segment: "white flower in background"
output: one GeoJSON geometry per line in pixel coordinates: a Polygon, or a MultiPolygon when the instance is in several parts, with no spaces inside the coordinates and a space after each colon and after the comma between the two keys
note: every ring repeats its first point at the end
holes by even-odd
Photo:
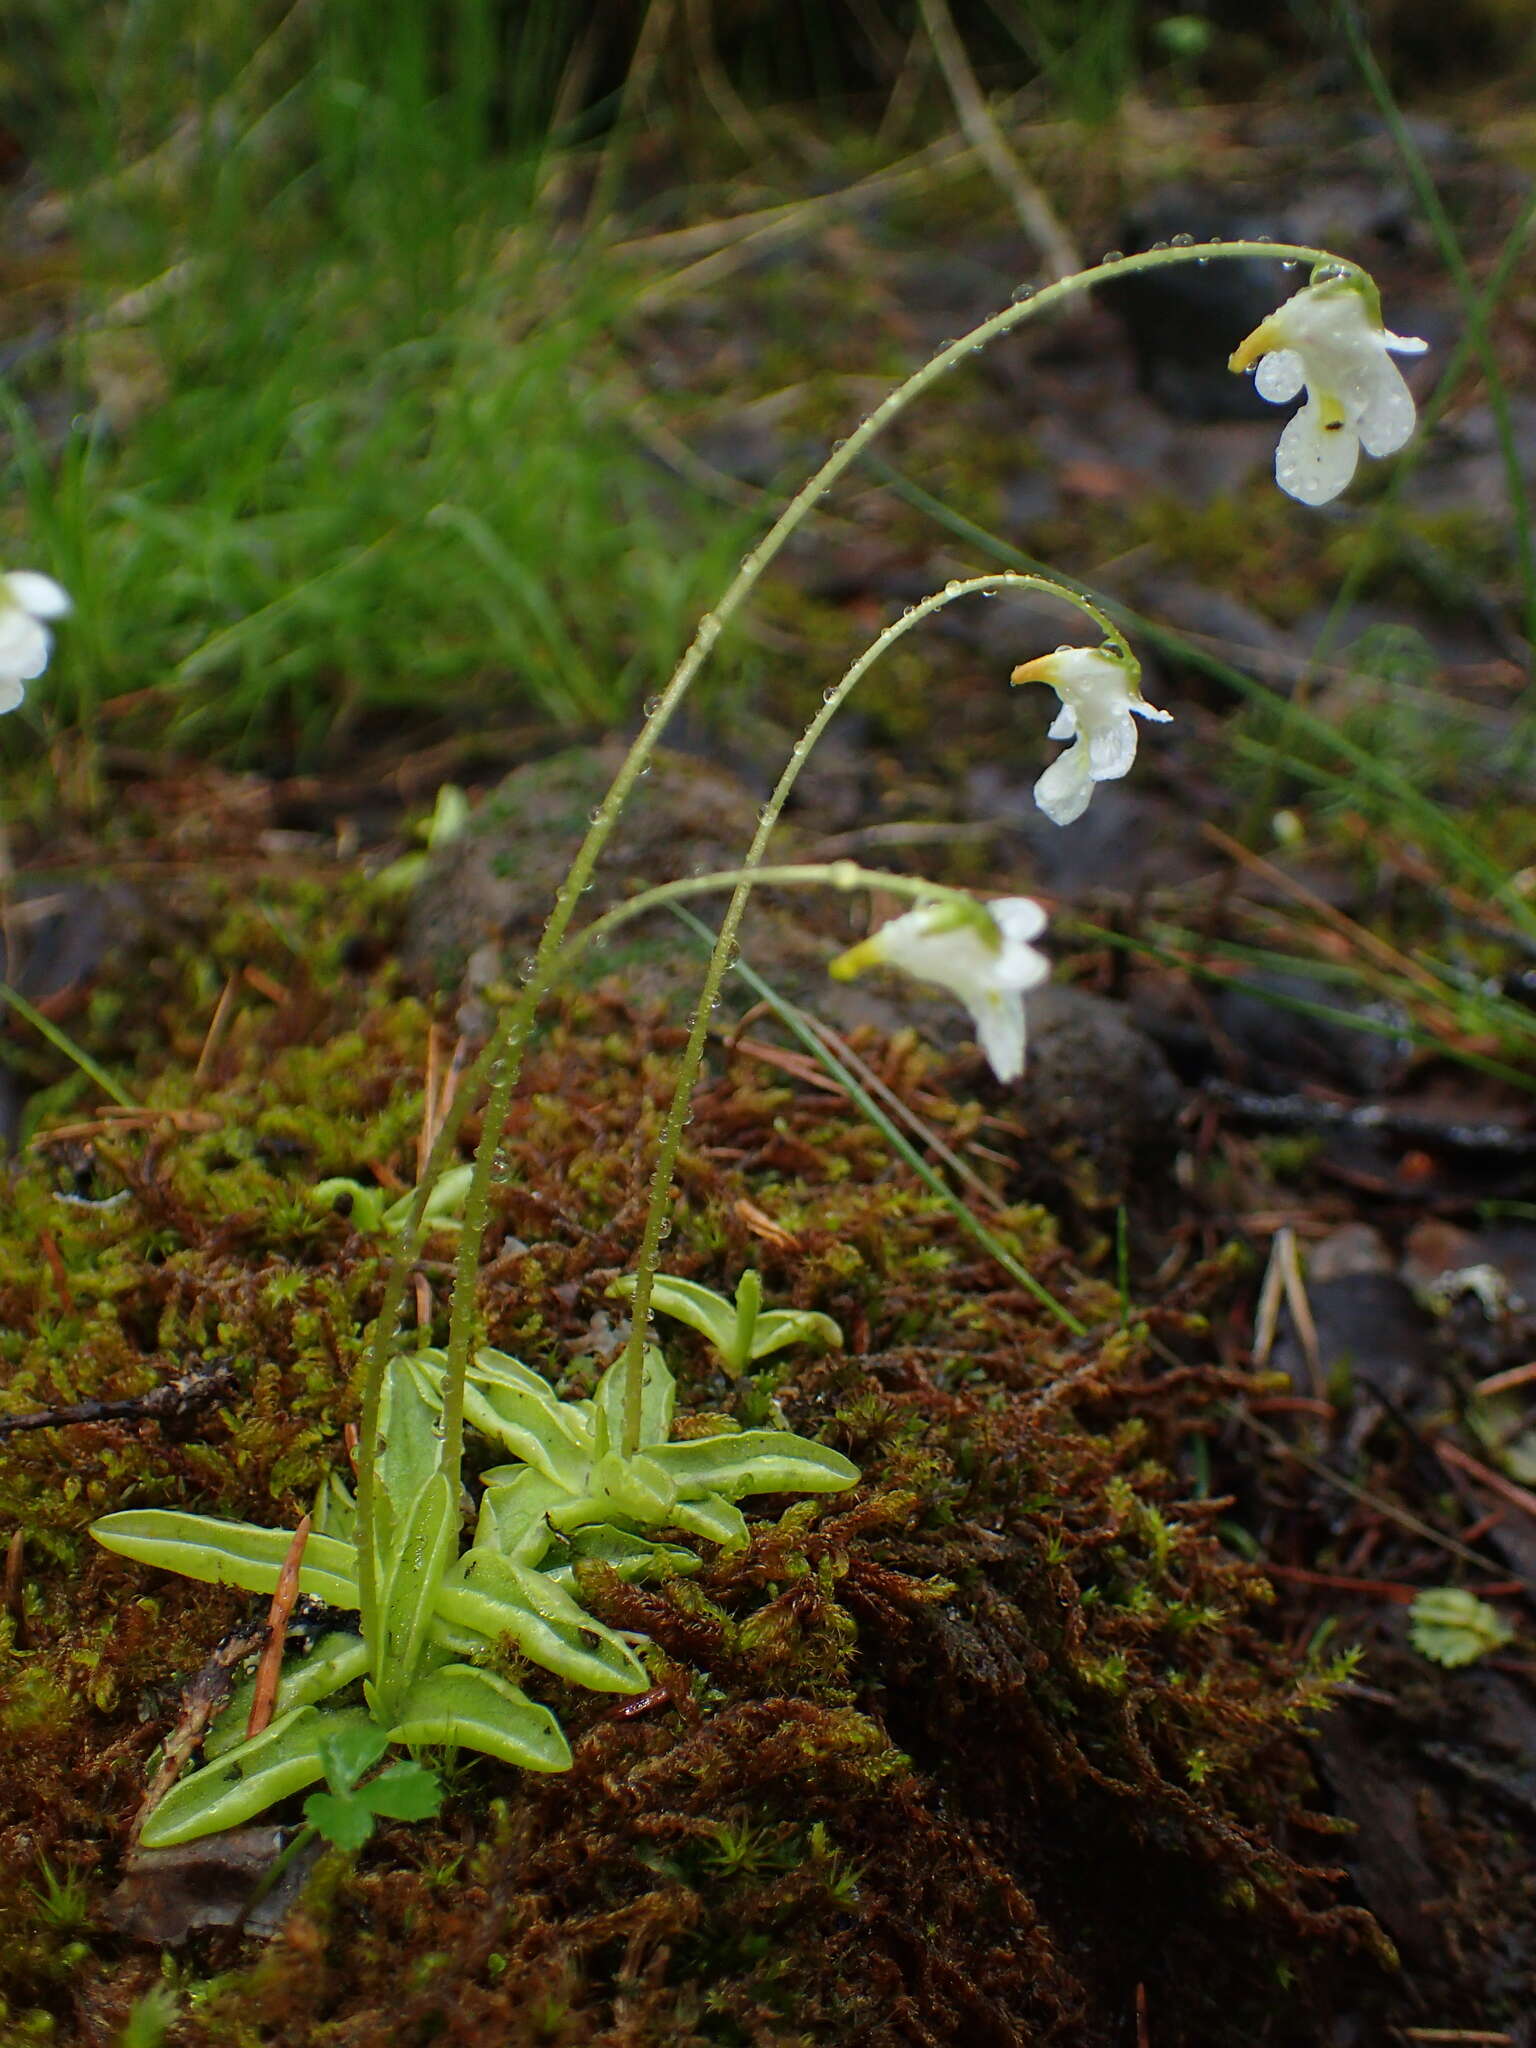
{"type": "Polygon", "coordinates": [[[44,622],[67,615],[71,607],[67,593],[52,579],[39,573],[22,571],[0,576],[0,713],[12,711],[24,700],[26,683],[43,673],[49,658],[53,638],[44,622]]]}
{"type": "Polygon", "coordinates": [[[1134,763],[1138,738],[1133,715],[1164,723],[1173,715],[1148,703],[1141,694],[1139,665],[1111,645],[1103,648],[1064,647],[1013,670],[1012,684],[1043,680],[1059,694],[1062,708],[1047,734],[1052,739],[1071,739],[1073,743],[1036,782],[1033,795],[1041,810],[1058,825],[1070,824],[1086,810],[1095,783],[1123,777],[1134,763]]]}
{"type": "Polygon", "coordinates": [[[1422,354],[1428,343],[1391,334],[1382,324],[1378,297],[1368,279],[1349,275],[1311,284],[1291,297],[1246,338],[1229,359],[1229,368],[1240,372],[1257,364],[1255,386],[1264,399],[1283,404],[1306,390],[1306,401],[1283,429],[1276,452],[1275,477],[1282,490],[1307,505],[1320,505],[1336,497],[1351,481],[1362,446],[1371,457],[1383,457],[1403,447],[1412,434],[1416,415],[1412,394],[1391,356],[1422,354]]]}
{"type": "Polygon", "coordinates": [[[918,979],[949,989],[970,1010],[981,1048],[999,1081],[1015,1080],[1023,1070],[1025,1046],[1023,992],[1042,983],[1049,975],[1049,961],[1028,943],[1045,929],[1046,912],[1029,898],[998,899],[984,905],[954,898],[919,906],[893,920],[829,964],[834,977],[848,980],[872,964],[896,967],[918,979]]]}

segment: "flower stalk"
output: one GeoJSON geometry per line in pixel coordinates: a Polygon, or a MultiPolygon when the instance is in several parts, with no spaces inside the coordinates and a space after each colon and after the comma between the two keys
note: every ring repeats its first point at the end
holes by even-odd
{"type": "MultiPolygon", "coordinates": [[[[703,615],[691,642],[633,743],[581,844],[557,896],[523,988],[495,1027],[438,1132],[389,1273],[365,1356],[359,1485],[362,1527],[370,1527],[363,1497],[371,1492],[383,1377],[432,1185],[452,1154],[470,1107],[489,1086],[456,1264],[442,1424],[442,1466],[455,1483],[462,1453],[463,1385],[475,1329],[479,1253],[489,1215],[490,1190],[501,1133],[539,1003],[553,985],[555,963],[576,908],[632,790],[701,667],[781,550],[823,496],[893,421],[958,363],[1034,317],[1101,282],[1181,263],[1257,257],[1353,270],[1330,252],[1303,245],[1240,240],[1172,247],[1113,258],[1021,297],[939,351],[883,400],[822,463],[744,560],[717,605],[703,615]]],[[[648,1271],[654,1271],[664,1193],[647,1218],[648,1258],[642,1262],[635,1323],[643,1332],[648,1271]]],[[[369,1537],[359,1547],[360,1594],[366,1618],[377,1603],[377,1570],[369,1537]]]]}

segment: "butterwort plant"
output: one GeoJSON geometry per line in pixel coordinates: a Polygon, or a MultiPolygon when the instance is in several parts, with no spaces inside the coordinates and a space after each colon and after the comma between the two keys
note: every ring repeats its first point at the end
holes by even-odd
{"type": "MultiPolygon", "coordinates": [[[[624,1694],[647,1684],[642,1643],[603,1626],[580,1602],[583,1559],[638,1578],[694,1568],[701,1542],[737,1547],[751,1536],[740,1502],[768,1494],[838,1492],[859,1477],[839,1451],[806,1437],[697,1416],[684,1440],[674,1437],[675,1378],[650,1334],[653,1308],[698,1329],[730,1378],[787,1343],[841,1341],[826,1318],[763,1308],[757,1275],[742,1275],[733,1299],[659,1271],[678,1153],[709,1030],[751,889],[762,884],[878,891],[908,903],[831,963],[841,976],[884,965],[952,991],[968,1010],[996,1076],[1010,1082],[1024,1067],[1027,995],[1046,978],[1045,909],[1026,895],[987,899],[847,863],[772,865],[769,840],[806,760],[848,697],[890,648],[950,603],[1009,592],[1043,593],[1089,619],[1097,640],[1022,662],[1012,680],[1049,684],[1061,704],[1049,736],[1070,743],[1036,786],[1041,810],[1063,827],[1082,815],[1099,783],[1125,776],[1136,759],[1138,720],[1165,723],[1170,714],[1144,699],[1135,654],[1102,608],[1046,574],[995,574],[952,581],[886,626],[831,687],[782,768],[739,867],[650,889],[575,932],[571,925],[618,818],[695,678],[771,563],[831,487],[904,410],[979,349],[1099,282],[1171,264],[1260,257],[1313,265],[1309,283],[1233,350],[1233,369],[1257,366],[1260,392],[1277,401],[1307,393],[1276,458],[1280,485],[1309,504],[1327,502],[1350,480],[1359,453],[1390,454],[1412,431],[1413,403],[1390,356],[1419,348],[1384,329],[1375,284],[1357,267],[1324,250],[1242,241],[1180,245],[1112,259],[1015,301],[937,353],[836,446],[744,560],[647,714],[560,885],[536,953],[444,1115],[414,1193],[397,1207],[349,1186],[316,1191],[350,1196],[362,1227],[400,1231],[364,1360],[356,1492],[334,1475],[323,1488],[298,1566],[300,1589],[357,1618],[282,1670],[271,1726],[251,1731],[238,1696],[208,1737],[203,1765],[171,1788],[142,1830],[147,1845],[177,1843],[244,1819],[324,1778],[342,1805],[378,1785],[386,1813],[424,1795],[370,1769],[392,1748],[471,1748],[536,1772],[566,1769],[571,1755],[557,1718],[501,1669],[508,1651],[571,1685],[624,1694]],[[632,1313],[625,1345],[589,1398],[564,1399],[540,1371],[479,1343],[480,1259],[503,1132],[539,1007],[587,944],[643,910],[711,889],[730,890],[677,1071],[625,1293],[632,1313]],[[407,1278],[425,1233],[441,1222],[458,1226],[446,1346],[402,1351],[398,1329],[407,1278]],[[470,1541],[461,1529],[465,1424],[511,1456],[482,1472],[470,1541]],[[464,1118],[478,1106],[482,1121],[472,1169],[457,1160],[464,1118]]],[[[158,1508],[107,1516],[94,1533],[122,1556],[269,1594],[298,1550],[298,1534],[158,1508]]],[[[318,1814],[359,1835],[365,1822],[320,1805],[318,1814]]]]}
{"type": "MultiPolygon", "coordinates": [[[[510,1652],[575,1687],[623,1695],[649,1684],[638,1641],[607,1628],[581,1605],[575,1564],[598,1559],[633,1579],[696,1569],[697,1552],[655,1539],[663,1529],[733,1547],[749,1540],[738,1500],[751,1494],[836,1492],[855,1484],[858,1470],[835,1449],[781,1430],[741,1430],[723,1417],[713,1433],[673,1443],[674,1379],[658,1351],[647,1352],[640,1446],[622,1450],[622,1386],[612,1367],[588,1399],[563,1399],[539,1373],[506,1354],[484,1349],[473,1360],[464,1400],[469,1421],[514,1460],[485,1472],[473,1540],[461,1543],[461,1490],[441,1465],[444,1355],[426,1348],[391,1360],[373,1452],[378,1483],[369,1492],[373,1557],[386,1563],[380,1599],[365,1609],[360,1597],[359,1501],[334,1475],[320,1491],[308,1536],[163,1508],[128,1510],[97,1521],[95,1539],[115,1553],[195,1579],[270,1594],[297,1551],[299,1591],[361,1618],[358,1629],[334,1629],[283,1667],[269,1726],[247,1733],[255,1681],[237,1692],[205,1740],[206,1763],[171,1787],[140,1831],[145,1847],[168,1847],[241,1822],[325,1777],[332,1801],[352,1801],[354,1830],[366,1811],[408,1817],[399,1802],[421,1799],[420,1780],[396,1770],[354,1792],[357,1777],[392,1747],[467,1747],[537,1773],[568,1769],[571,1753],[558,1719],[495,1668],[510,1652]],[[338,1787],[348,1759],[360,1759],[350,1780],[338,1787]]],[[[310,1821],[335,1840],[339,1809],[322,1803],[310,1821]]]]}

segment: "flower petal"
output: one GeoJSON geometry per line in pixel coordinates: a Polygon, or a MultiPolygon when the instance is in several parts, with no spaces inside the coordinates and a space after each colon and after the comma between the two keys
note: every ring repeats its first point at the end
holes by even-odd
{"type": "Polygon", "coordinates": [[[29,615],[16,608],[0,613],[0,676],[29,681],[41,674],[47,666],[52,636],[29,615]]]}
{"type": "Polygon", "coordinates": [[[1080,817],[1091,799],[1093,785],[1088,750],[1080,738],[1044,771],[1034,786],[1034,799],[1044,814],[1058,825],[1065,826],[1080,817]]]}
{"type": "Polygon", "coordinates": [[[1395,354],[1417,355],[1426,352],[1429,346],[1428,342],[1419,338],[1399,336],[1383,329],[1383,342],[1386,349],[1395,354]]]}
{"type": "Polygon", "coordinates": [[[1416,419],[1414,400],[1401,374],[1387,356],[1383,354],[1376,368],[1368,395],[1358,413],[1356,424],[1361,443],[1367,455],[1382,458],[1402,448],[1411,437],[1416,419]]]}
{"type": "Polygon", "coordinates": [[[1255,376],[1255,387],[1261,397],[1273,403],[1283,403],[1293,399],[1301,392],[1306,381],[1303,359],[1294,349],[1284,348],[1267,353],[1259,363],[1255,376]]]}
{"type": "Polygon", "coordinates": [[[1025,1027],[1023,1001],[1017,993],[989,990],[969,1004],[979,1044],[996,1078],[1003,1082],[1015,1081],[1023,1071],[1025,1051],[1025,1027]]]}
{"type": "Polygon", "coordinates": [[[1020,897],[992,900],[987,908],[1007,941],[1023,943],[1032,940],[1043,932],[1048,921],[1048,914],[1042,905],[1033,898],[1020,897]]]}
{"type": "Polygon", "coordinates": [[[40,573],[23,571],[7,574],[3,580],[12,598],[25,611],[37,619],[51,619],[64,616],[71,610],[71,601],[66,591],[53,579],[40,573]]]}
{"type": "Polygon", "coordinates": [[[25,697],[25,689],[21,682],[13,678],[0,676],[0,715],[13,711],[21,705],[25,697]]]}
{"type": "Polygon", "coordinates": [[[1134,762],[1137,749],[1137,731],[1128,709],[1117,708],[1099,718],[1088,733],[1089,770],[1094,781],[1118,779],[1126,774],[1134,762]]]}
{"type": "Polygon", "coordinates": [[[1078,724],[1076,714],[1071,705],[1063,703],[1048,730],[1047,737],[1052,740],[1064,741],[1076,738],[1078,731],[1078,724]]]}
{"type": "Polygon", "coordinates": [[[1359,440],[1345,420],[1330,428],[1321,425],[1317,403],[1310,398],[1283,429],[1276,451],[1275,476],[1280,488],[1302,503],[1315,506],[1331,501],[1348,485],[1358,464],[1359,440]]]}

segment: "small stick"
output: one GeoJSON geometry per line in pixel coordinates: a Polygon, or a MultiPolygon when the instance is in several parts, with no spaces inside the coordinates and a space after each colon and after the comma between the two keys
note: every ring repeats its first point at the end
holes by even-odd
{"type": "Polygon", "coordinates": [[[438,1121],[440,1042],[439,1026],[433,1022],[428,1031],[424,1081],[422,1118],[417,1143],[417,1180],[422,1177],[435,1138],[438,1121]]]}
{"type": "MultiPolygon", "coordinates": [[[[1231,1420],[1261,1436],[1275,1453],[1299,1463],[1322,1482],[1342,1492],[1368,1508],[1482,1572],[1494,1577],[1500,1567],[1457,1539],[1449,1537],[1393,1501],[1343,1476],[1235,1403],[1226,1403],[1223,1410],[1231,1420]]],[[[1037,1395],[1029,1406],[1038,1406],[1044,1397],[1037,1395]]]]}
{"type": "Polygon", "coordinates": [[[56,1240],[51,1230],[44,1228],[38,1232],[38,1242],[52,1275],[62,1308],[66,1314],[74,1314],[76,1305],[68,1280],[66,1267],[56,1240]]]}
{"type": "Polygon", "coordinates": [[[1244,1089],[1218,1079],[1203,1083],[1203,1094],[1213,1106],[1227,1110],[1231,1115],[1264,1128],[1316,1131],[1342,1130],[1358,1132],[1449,1151],[1480,1153],[1525,1160],[1536,1154],[1536,1131],[1500,1121],[1457,1125],[1416,1111],[1394,1109],[1379,1103],[1350,1104],[1297,1094],[1279,1095],[1244,1089]]]}
{"type": "Polygon", "coordinates": [[[1253,1350],[1253,1362],[1260,1367],[1267,1366],[1277,1333],[1279,1307],[1282,1294],[1288,1306],[1317,1403],[1326,1405],[1326,1385],[1316,1328],[1306,1292],[1294,1230],[1285,1225],[1275,1231],[1260,1295],[1253,1350]]]}
{"type": "Polygon", "coordinates": [[[424,1273],[417,1271],[412,1276],[413,1287],[418,1327],[429,1328],[432,1320],[433,1312],[433,1301],[430,1283],[424,1273]]]}
{"type": "Polygon", "coordinates": [[[451,1110],[464,1072],[469,1063],[469,1042],[466,1036],[460,1035],[456,1042],[446,1073],[443,1075],[437,1114],[437,1122],[439,1129],[451,1110]]]}
{"type": "Polygon", "coordinates": [[[266,1640],[258,1667],[254,1693],[246,1731],[247,1740],[265,1731],[272,1721],[284,1653],[287,1625],[298,1596],[302,1558],[311,1529],[311,1517],[307,1513],[299,1522],[279,1576],[269,1611],[266,1640]]]}
{"type": "Polygon", "coordinates": [[[7,1547],[3,1587],[0,1604],[13,1621],[13,1647],[18,1650],[28,1647],[23,1582],[24,1548],[24,1531],[19,1527],[13,1532],[7,1547]]]}
{"type": "Polygon", "coordinates": [[[88,1119],[51,1128],[34,1136],[29,1142],[29,1149],[38,1149],[54,1144],[79,1141],[127,1130],[151,1128],[157,1124],[168,1123],[175,1131],[194,1133],[221,1128],[222,1119],[205,1111],[189,1109],[151,1109],[124,1111],[104,1106],[100,1114],[88,1119]]]}
{"type": "Polygon", "coordinates": [[[1536,1520],[1536,1494],[1499,1474],[1442,1438],[1435,1441],[1433,1448],[1443,1463],[1460,1472],[1536,1520]]]}
{"type": "Polygon", "coordinates": [[[1340,1592],[1353,1593],[1409,1605],[1422,1589],[1418,1586],[1396,1582],[1371,1580],[1345,1575],[1329,1573],[1264,1561],[1260,1567],[1266,1576],[1340,1592]]]}
{"type": "Polygon", "coordinates": [[[243,980],[279,1007],[291,1001],[291,991],[282,983],[261,969],[248,964],[242,968],[243,980]]]}
{"type": "Polygon", "coordinates": [[[1526,1364],[1495,1373],[1474,1384],[1472,1391],[1476,1397],[1485,1398],[1511,1390],[1536,1380],[1536,1360],[1526,1364]]]}
{"type": "Polygon", "coordinates": [[[20,1414],[0,1414],[0,1439],[15,1432],[118,1420],[139,1419],[184,1422],[199,1409],[213,1404],[236,1390],[234,1374],[224,1360],[213,1360],[158,1386],[141,1396],[109,1401],[96,1400],[20,1414]]]}
{"type": "Polygon", "coordinates": [[[179,1775],[182,1766],[203,1737],[209,1723],[228,1697],[234,1668],[260,1646],[265,1632],[261,1626],[247,1626],[233,1633],[211,1655],[201,1671],[184,1692],[179,1722],[163,1744],[161,1764],[145,1793],[130,1830],[130,1839],[136,1842],[143,1823],[179,1775]]]}
{"type": "Polygon", "coordinates": [[[1410,2028],[1402,2030],[1402,2038],[1410,2042],[1431,2044],[1485,2044],[1485,2048],[1511,2048],[1516,2036],[1506,2032],[1449,2028],[1410,2028]]]}
{"type": "Polygon", "coordinates": [[[1496,1507],[1490,1510],[1462,1532],[1462,1540],[1470,1544],[1479,1540],[1504,1520],[1505,1509],[1501,1507],[1496,1507]]]}
{"type": "Polygon", "coordinates": [[[201,1085],[206,1079],[211,1069],[233,1009],[241,977],[233,972],[227,979],[211,1018],[194,1072],[194,1085],[201,1085]]]}

